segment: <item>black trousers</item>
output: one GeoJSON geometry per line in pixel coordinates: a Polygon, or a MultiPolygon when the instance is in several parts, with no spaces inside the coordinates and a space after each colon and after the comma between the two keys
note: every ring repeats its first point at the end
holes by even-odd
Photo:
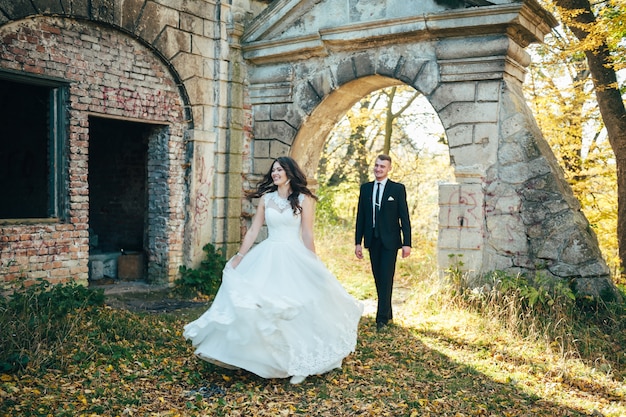
{"type": "Polygon", "coordinates": [[[378,297],[378,301],[376,319],[376,324],[385,324],[393,319],[392,304],[392,291],[395,272],[398,249],[385,249],[380,239],[374,238],[371,243],[369,250],[371,267],[375,281],[378,297]]]}

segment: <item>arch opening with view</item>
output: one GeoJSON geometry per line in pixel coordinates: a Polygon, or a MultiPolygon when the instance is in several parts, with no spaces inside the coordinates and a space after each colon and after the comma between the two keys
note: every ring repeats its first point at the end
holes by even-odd
{"type": "Polygon", "coordinates": [[[439,188],[438,262],[442,271],[455,262],[470,277],[480,278],[493,271],[546,275],[550,278],[566,280],[579,292],[598,295],[616,292],[595,237],[550,148],[540,132],[523,96],[522,85],[530,59],[524,48],[533,42],[539,42],[554,23],[553,18],[531,0],[460,10],[414,10],[402,18],[338,12],[332,23],[324,19],[326,2],[291,8],[285,3],[258,17],[241,39],[244,56],[250,63],[250,97],[253,115],[254,152],[250,156],[251,176],[263,172],[276,156],[289,154],[299,161],[309,176],[313,177],[327,135],[348,109],[366,95],[381,88],[405,84],[422,93],[436,112],[445,130],[449,148],[450,163],[454,168],[455,182],[439,188]],[[306,16],[309,25],[294,25],[306,16]]]}

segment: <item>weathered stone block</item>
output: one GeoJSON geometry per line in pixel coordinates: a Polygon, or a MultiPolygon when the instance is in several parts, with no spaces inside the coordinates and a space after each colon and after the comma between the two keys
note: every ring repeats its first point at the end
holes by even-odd
{"type": "Polygon", "coordinates": [[[500,125],[500,130],[501,140],[506,141],[511,141],[510,136],[511,137],[519,133],[525,135],[529,131],[526,129],[527,123],[526,119],[524,115],[512,109],[508,110],[506,107],[502,109],[502,113],[500,125]]]}
{"type": "Polygon", "coordinates": [[[378,61],[377,59],[376,73],[384,76],[393,77],[395,76],[396,71],[402,60],[401,55],[399,58],[398,54],[392,53],[384,49],[380,54],[378,61]]]}
{"type": "Polygon", "coordinates": [[[532,178],[547,174],[551,172],[550,166],[544,158],[537,158],[527,163],[521,163],[513,164],[501,167],[499,173],[501,180],[512,184],[521,184],[532,178]]]}
{"type": "MultiPolygon", "coordinates": [[[[210,81],[200,77],[194,76],[185,80],[184,83],[190,98],[195,103],[205,105],[214,105],[214,97],[210,89],[206,89],[206,83],[210,81]]],[[[191,55],[187,55],[187,59],[182,57],[177,62],[185,61],[186,62],[195,62],[195,64],[200,64],[201,58],[191,55]]]]}
{"type": "Polygon", "coordinates": [[[602,262],[595,262],[585,265],[580,265],[579,270],[580,276],[584,278],[587,277],[610,277],[610,271],[606,263],[602,262]]]}
{"type": "MultiPolygon", "coordinates": [[[[143,6],[145,4],[145,0],[124,0],[124,4],[122,10],[121,16],[119,18],[120,26],[126,29],[132,33],[134,31],[143,6]]],[[[69,0],[64,1],[71,1],[72,5],[74,6],[82,2],[78,2],[69,0]]]]}
{"type": "Polygon", "coordinates": [[[486,171],[489,167],[494,165],[497,161],[497,156],[496,154],[498,143],[494,141],[483,146],[461,147],[450,148],[450,154],[453,159],[456,166],[474,166],[478,165],[482,171],[486,171]]]}
{"type": "Polygon", "coordinates": [[[500,98],[502,82],[500,81],[486,81],[477,84],[476,89],[476,101],[492,101],[499,102],[500,98]]]}
{"type": "Polygon", "coordinates": [[[278,139],[283,142],[290,143],[293,141],[296,132],[295,129],[284,121],[270,121],[266,122],[255,122],[255,129],[256,139],[278,139]]]}
{"type": "Polygon", "coordinates": [[[410,85],[412,85],[417,79],[422,67],[426,63],[423,61],[415,60],[409,58],[405,59],[401,59],[399,67],[396,70],[395,78],[397,78],[402,81],[410,85]]]}
{"type": "Polygon", "coordinates": [[[271,141],[269,140],[255,140],[254,145],[254,158],[269,158],[270,156],[270,145],[271,141]]]}
{"type": "MultiPolygon", "coordinates": [[[[461,193],[459,199],[461,205],[469,206],[473,209],[477,207],[482,207],[482,202],[484,198],[482,187],[482,183],[468,183],[470,182],[461,184],[461,193]]],[[[483,215],[478,215],[481,217],[483,215]]]]}
{"type": "Polygon", "coordinates": [[[439,112],[440,116],[445,127],[449,127],[455,125],[465,123],[497,123],[498,107],[497,103],[485,102],[481,103],[467,102],[452,102],[439,112]]]}
{"type": "Polygon", "coordinates": [[[526,225],[542,224],[550,214],[550,210],[541,202],[522,202],[520,216],[523,221],[526,225]]]}
{"type": "Polygon", "coordinates": [[[431,95],[436,89],[440,82],[439,69],[435,60],[429,60],[423,64],[414,85],[420,92],[426,96],[431,95]]]}
{"type": "Polygon", "coordinates": [[[149,42],[153,42],[159,34],[163,28],[169,26],[177,28],[179,27],[179,11],[153,2],[147,2],[144,7],[136,27],[136,31],[141,37],[149,42]]]}
{"type": "Polygon", "coordinates": [[[450,148],[469,145],[473,143],[473,138],[474,124],[460,124],[450,128],[446,131],[449,144],[450,148]]]}
{"type": "MultiPolygon", "coordinates": [[[[440,111],[452,103],[459,102],[474,102],[475,98],[475,91],[476,87],[474,82],[462,82],[458,83],[455,83],[440,85],[429,98],[429,101],[436,111],[440,111]]],[[[473,124],[473,119],[470,124],[473,124]]]]}
{"type": "Polygon", "coordinates": [[[301,116],[294,111],[293,107],[286,104],[279,104],[271,107],[271,120],[279,121],[283,121],[287,123],[291,126],[297,126],[301,124],[301,116]]]}
{"type": "Polygon", "coordinates": [[[510,40],[507,36],[494,34],[494,35],[468,37],[458,38],[446,38],[438,42],[436,49],[437,58],[441,60],[452,60],[487,57],[494,56],[506,56],[510,45],[510,40]]]}
{"type": "Polygon", "coordinates": [[[204,30],[205,20],[197,16],[187,13],[181,12],[180,17],[180,29],[186,32],[192,33],[201,37],[204,35],[204,30]]]}
{"type": "Polygon", "coordinates": [[[49,0],[35,0],[34,2],[35,6],[40,13],[49,14],[61,14],[64,12],[59,1],[49,0]]]}
{"type": "Polygon", "coordinates": [[[451,227],[447,228],[440,224],[438,235],[438,248],[443,249],[458,249],[460,246],[460,242],[461,236],[460,229],[451,227]]]}
{"type": "Polygon", "coordinates": [[[498,143],[498,127],[496,123],[476,123],[474,130],[474,136],[473,143],[479,145],[488,146],[491,144],[498,143]]]}
{"type": "Polygon", "coordinates": [[[502,166],[507,165],[521,163],[527,161],[525,152],[521,146],[517,143],[502,143],[498,150],[498,160],[502,166]]]}
{"type": "Polygon", "coordinates": [[[439,205],[442,206],[457,205],[459,200],[458,196],[460,193],[460,184],[456,183],[440,183],[438,186],[438,197],[439,205]]]}
{"type": "Polygon", "coordinates": [[[309,114],[318,106],[322,99],[315,90],[312,85],[307,83],[301,87],[297,93],[298,98],[300,107],[305,114],[309,114]]]}
{"type": "Polygon", "coordinates": [[[567,237],[561,257],[561,261],[575,265],[586,264],[593,261],[595,259],[601,254],[597,248],[597,242],[588,234],[584,234],[577,230],[576,230],[567,237]]]}
{"type": "MultiPolygon", "coordinates": [[[[268,156],[267,158],[255,158],[254,163],[254,173],[258,174],[259,175],[265,175],[271,168],[275,158],[271,157],[268,156]]],[[[269,155],[269,150],[268,153],[269,155]]]]}
{"type": "Polygon", "coordinates": [[[337,66],[336,72],[336,76],[338,87],[346,83],[355,79],[356,75],[354,69],[354,64],[351,58],[349,58],[341,61],[337,66]]]}
{"type": "Polygon", "coordinates": [[[440,207],[439,216],[440,227],[476,228],[480,229],[482,225],[482,206],[454,205],[444,206],[440,207]]]}
{"type": "Polygon", "coordinates": [[[482,229],[478,228],[461,228],[460,233],[460,243],[459,248],[467,250],[480,250],[483,245],[483,236],[482,229]]]}
{"type": "Polygon", "coordinates": [[[91,13],[91,18],[95,20],[110,23],[115,23],[116,11],[116,0],[95,0],[91,2],[89,9],[91,13]]]}
{"type": "Polygon", "coordinates": [[[608,281],[606,277],[600,276],[590,278],[579,278],[575,279],[575,288],[578,293],[584,294],[599,298],[606,297],[619,297],[615,291],[615,289],[608,285],[608,281]]]}
{"type": "Polygon", "coordinates": [[[272,158],[276,158],[280,156],[288,156],[291,148],[288,144],[283,143],[279,141],[272,141],[270,145],[270,155],[272,158]]]}
{"type": "Polygon", "coordinates": [[[201,55],[204,59],[211,60],[216,59],[215,52],[215,45],[213,40],[207,37],[199,36],[199,35],[191,36],[191,54],[201,55]]]}
{"type": "MultiPolygon", "coordinates": [[[[171,59],[180,53],[185,55],[191,51],[191,34],[172,27],[166,27],[155,42],[154,45],[164,56],[171,59]]],[[[202,68],[201,64],[194,64],[197,66],[190,71],[185,66],[190,63],[187,57],[187,61],[182,62],[183,66],[181,68],[186,70],[188,74],[181,77],[186,78],[190,77],[189,73],[194,74],[198,74],[197,69],[202,68]]]]}
{"type": "Polygon", "coordinates": [[[493,199],[494,205],[494,214],[519,214],[521,210],[521,206],[522,202],[520,197],[517,194],[513,195],[497,197],[493,199]]]}
{"type": "Polygon", "coordinates": [[[563,235],[557,234],[549,235],[545,234],[543,239],[533,239],[532,241],[533,251],[538,259],[546,260],[550,260],[552,263],[558,260],[564,244],[563,239],[563,235]]]}
{"type": "Polygon", "coordinates": [[[255,106],[254,116],[254,120],[255,122],[262,121],[267,121],[271,120],[271,110],[272,106],[268,104],[264,104],[266,105],[259,105],[255,106]]]}
{"type": "Polygon", "coordinates": [[[292,101],[293,87],[290,83],[281,83],[279,84],[271,84],[259,85],[259,84],[249,87],[248,94],[249,92],[250,102],[256,106],[269,104],[275,102],[279,102],[292,101]]]}
{"type": "Polygon", "coordinates": [[[372,59],[371,54],[366,52],[367,53],[359,53],[353,57],[353,64],[357,79],[358,78],[373,74],[375,71],[375,65],[372,59]]]}
{"type": "Polygon", "coordinates": [[[323,72],[317,76],[309,80],[311,86],[315,91],[318,96],[323,97],[327,96],[333,89],[332,80],[330,73],[323,72]]]}
{"type": "MultiPolygon", "coordinates": [[[[163,51],[164,54],[171,53],[172,55],[176,55],[172,60],[180,69],[179,73],[182,80],[187,80],[199,74],[202,74],[205,60],[202,56],[183,52],[189,50],[191,45],[191,40],[188,33],[180,32],[172,33],[172,36],[165,36],[165,42],[171,39],[171,45],[166,45],[167,51],[163,51]],[[173,35],[177,39],[172,39],[173,35]]],[[[205,96],[205,94],[201,92],[195,92],[194,96],[205,96]]],[[[205,84],[214,82],[213,81],[198,79],[205,84]]],[[[163,39],[162,37],[159,42],[163,39]]]]}
{"type": "Polygon", "coordinates": [[[489,216],[486,220],[486,225],[488,233],[487,240],[490,245],[497,251],[502,253],[515,255],[528,253],[528,245],[526,237],[526,229],[518,217],[513,215],[500,215],[496,216],[489,216]]]}
{"type": "Polygon", "coordinates": [[[516,265],[513,257],[509,256],[505,256],[501,254],[497,254],[489,251],[485,251],[483,265],[489,265],[489,269],[492,271],[501,271],[510,270],[516,265]]]}

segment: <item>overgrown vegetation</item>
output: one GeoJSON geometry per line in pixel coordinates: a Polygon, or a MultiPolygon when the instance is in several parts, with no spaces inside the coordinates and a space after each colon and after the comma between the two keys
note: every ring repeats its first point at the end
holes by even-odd
{"type": "MultiPolygon", "coordinates": [[[[395,325],[387,332],[377,334],[373,319],[375,291],[367,260],[355,260],[351,226],[321,225],[316,232],[319,255],[349,291],[365,301],[366,315],[361,321],[357,350],[345,360],[342,369],[308,379],[301,385],[293,386],[286,380],[266,380],[244,371],[225,370],[193,357],[193,347],[181,337],[183,325],[198,317],[206,307],[158,314],[138,313],[68,300],[74,286],[45,291],[46,304],[69,306],[52,321],[64,331],[53,338],[59,341],[52,350],[34,348],[27,364],[0,373],[0,415],[44,416],[114,415],[168,416],[442,416],[572,416],[599,415],[613,417],[626,415],[625,389],[626,366],[623,361],[626,343],[623,304],[599,305],[586,300],[573,300],[569,291],[541,280],[495,274],[476,292],[461,285],[465,277],[444,277],[436,270],[431,242],[418,243],[409,259],[399,260],[395,293],[395,325]]],[[[44,309],[36,325],[45,328],[51,313],[44,309]]],[[[91,300],[91,292],[79,288],[85,299],[91,300]]],[[[0,333],[4,348],[7,337],[5,331],[0,333]]]]}
{"type": "Polygon", "coordinates": [[[184,265],[180,267],[180,277],[175,282],[175,292],[183,296],[194,296],[198,295],[205,296],[214,296],[221,285],[222,275],[222,271],[227,261],[221,250],[217,249],[210,243],[204,246],[203,250],[205,257],[198,268],[189,268],[184,265]]]}
{"type": "Polygon", "coordinates": [[[0,372],[15,372],[30,367],[46,369],[57,366],[60,359],[58,354],[67,340],[75,334],[81,320],[87,320],[92,307],[102,306],[104,302],[104,295],[102,291],[94,291],[73,282],[61,285],[52,286],[45,281],[40,280],[33,285],[26,286],[24,282],[18,283],[11,294],[0,298],[0,327],[2,335],[0,339],[0,372]]]}
{"type": "MultiPolygon", "coordinates": [[[[18,332],[23,339],[20,360],[9,361],[6,354],[1,361],[10,365],[0,375],[0,415],[149,415],[168,416],[303,415],[420,416],[424,415],[583,416],[596,411],[605,416],[620,416],[626,413],[624,379],[626,372],[624,357],[623,305],[592,305],[589,300],[573,300],[570,290],[541,280],[495,274],[477,291],[462,286],[463,276],[440,278],[433,261],[433,246],[425,243],[418,245],[409,259],[399,261],[396,296],[396,325],[387,333],[377,333],[372,320],[374,289],[367,261],[354,260],[351,227],[333,224],[317,228],[320,255],[351,293],[365,300],[369,312],[361,323],[358,350],[347,358],[341,370],[308,379],[301,386],[292,386],[285,380],[265,380],[243,371],[231,371],[210,365],[194,357],[192,346],[182,338],[182,326],[202,313],[203,309],[179,311],[175,314],[142,314],[102,307],[100,294],[72,284],[50,288],[45,284],[24,288],[2,304],[3,331],[7,326],[7,317],[19,317],[10,333],[2,331],[2,352],[9,352],[18,332]]],[[[451,268],[448,273],[459,273],[460,269],[451,268]]]]}
{"type": "MultiPolygon", "coordinates": [[[[626,306],[622,301],[578,295],[566,282],[554,280],[539,274],[531,278],[522,275],[512,276],[497,271],[482,278],[481,282],[469,287],[465,285],[467,281],[458,268],[450,268],[447,272],[447,288],[450,301],[458,303],[460,307],[477,313],[491,320],[499,326],[517,336],[531,340],[541,340],[549,346],[556,347],[568,357],[580,358],[604,369],[613,371],[619,369],[620,378],[626,377],[626,361],[623,344],[626,339],[622,336],[626,330],[626,306]]],[[[622,298],[626,295],[621,288],[622,298]]]]}

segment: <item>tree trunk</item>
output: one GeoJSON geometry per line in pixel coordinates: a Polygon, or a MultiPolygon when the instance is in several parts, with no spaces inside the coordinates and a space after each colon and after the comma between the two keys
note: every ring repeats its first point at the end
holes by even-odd
{"type": "MultiPolygon", "coordinates": [[[[586,50],[585,53],[594,85],[595,92],[600,112],[607,131],[609,142],[615,155],[617,172],[618,213],[617,232],[620,262],[622,271],[626,263],[626,110],[619,90],[615,71],[610,65],[611,60],[610,53],[606,42],[602,41],[596,50],[586,50]]],[[[577,10],[582,12],[572,17],[573,24],[567,26],[579,40],[584,40],[589,34],[585,26],[597,22],[588,0],[556,0],[555,4],[560,7],[572,11],[577,10]]]]}

